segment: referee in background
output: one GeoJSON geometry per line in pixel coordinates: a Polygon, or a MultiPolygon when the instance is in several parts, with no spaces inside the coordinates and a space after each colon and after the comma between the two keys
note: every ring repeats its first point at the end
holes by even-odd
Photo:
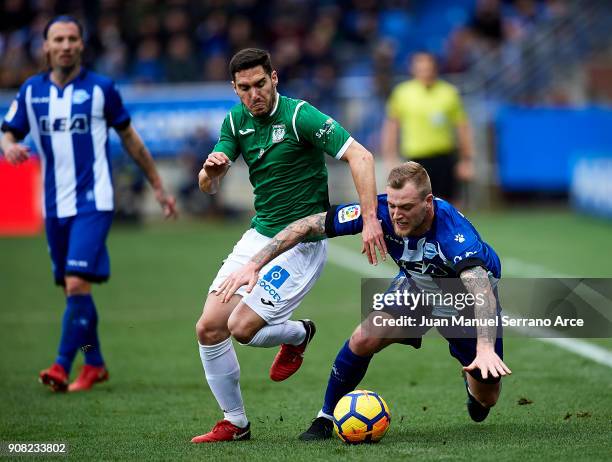
{"type": "Polygon", "coordinates": [[[401,144],[399,152],[403,161],[412,160],[421,164],[429,173],[433,190],[437,196],[453,202],[457,206],[457,182],[470,182],[474,176],[473,153],[473,143],[470,125],[457,88],[449,83],[439,79],[435,58],[431,54],[422,52],[414,55],[411,64],[411,71],[414,78],[399,84],[394,88],[387,102],[386,117],[383,125],[381,142],[382,154],[388,171],[399,163],[398,148],[398,135],[401,131],[401,144]]]}

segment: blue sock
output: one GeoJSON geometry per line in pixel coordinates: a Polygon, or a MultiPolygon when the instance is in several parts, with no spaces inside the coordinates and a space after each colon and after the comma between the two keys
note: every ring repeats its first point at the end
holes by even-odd
{"type": "Polygon", "coordinates": [[[71,369],[73,361],[79,348],[85,347],[89,354],[101,358],[99,351],[99,346],[96,329],[97,317],[93,300],[90,294],[83,295],[74,295],[66,297],[66,307],[63,318],[62,327],[62,333],[56,361],[69,373],[71,369]]]}
{"type": "Polygon", "coordinates": [[[87,307],[88,311],[89,324],[89,328],[86,334],[83,348],[85,359],[85,364],[93,366],[104,366],[104,360],[102,356],[100,346],[97,330],[98,318],[96,308],[92,297],[89,295],[89,302],[87,307]]]}
{"type": "Polygon", "coordinates": [[[354,354],[349,347],[349,341],[347,340],[339,352],[334,362],[326,390],[324,402],[322,410],[324,414],[333,415],[333,411],[338,401],[346,394],[355,389],[365,375],[372,356],[365,357],[354,354]]]}

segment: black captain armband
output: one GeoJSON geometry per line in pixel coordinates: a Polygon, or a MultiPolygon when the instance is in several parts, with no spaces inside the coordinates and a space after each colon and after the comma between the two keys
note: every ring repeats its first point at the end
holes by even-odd
{"type": "Polygon", "coordinates": [[[337,213],[338,205],[331,205],[326,214],[325,221],[325,233],[328,238],[331,238],[337,236],[337,234],[335,231],[334,220],[337,213]]]}
{"type": "Polygon", "coordinates": [[[476,267],[481,266],[485,271],[489,271],[488,270],[485,263],[482,259],[478,258],[466,258],[461,260],[455,264],[455,270],[458,274],[467,269],[476,267]]]}

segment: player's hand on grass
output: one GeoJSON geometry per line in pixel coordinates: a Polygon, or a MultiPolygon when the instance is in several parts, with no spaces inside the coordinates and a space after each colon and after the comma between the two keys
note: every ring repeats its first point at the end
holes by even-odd
{"type": "Polygon", "coordinates": [[[511,374],[511,370],[507,367],[503,361],[491,347],[490,349],[478,350],[476,357],[471,364],[462,369],[467,372],[477,369],[480,369],[481,375],[483,379],[487,379],[489,375],[495,378],[511,374]]]}
{"type": "Polygon", "coordinates": [[[15,143],[5,150],[4,155],[6,159],[10,164],[14,165],[18,165],[24,162],[28,159],[30,154],[30,150],[27,146],[17,143],[15,143]]]}
{"type": "Polygon", "coordinates": [[[364,216],[363,223],[362,238],[363,242],[362,247],[362,253],[366,254],[370,264],[377,265],[378,262],[376,250],[377,248],[383,261],[386,259],[387,250],[381,225],[377,218],[367,219],[364,216]]]}
{"type": "Polygon", "coordinates": [[[218,152],[214,152],[209,154],[206,160],[203,165],[203,169],[204,169],[208,178],[212,179],[221,176],[230,164],[230,160],[224,153],[218,152]]]}
{"type": "Polygon", "coordinates": [[[155,197],[162,208],[165,218],[175,218],[179,215],[176,209],[176,199],[171,195],[166,192],[163,187],[161,187],[154,189],[155,197]]]}
{"type": "Polygon", "coordinates": [[[231,298],[240,287],[247,285],[246,292],[250,293],[257,282],[259,275],[259,271],[255,263],[249,262],[244,266],[230,274],[220,286],[218,290],[218,294],[223,297],[222,303],[226,303],[229,302],[231,298]]]}

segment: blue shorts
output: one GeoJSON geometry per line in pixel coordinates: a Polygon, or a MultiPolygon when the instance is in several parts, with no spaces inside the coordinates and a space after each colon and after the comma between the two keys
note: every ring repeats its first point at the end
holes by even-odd
{"type": "MultiPolygon", "coordinates": [[[[465,367],[472,363],[476,356],[477,334],[475,327],[454,326],[436,327],[437,331],[448,341],[450,354],[455,358],[465,367]]],[[[422,344],[422,337],[433,327],[419,325],[415,327],[406,327],[401,330],[407,337],[399,343],[412,346],[418,350],[422,344]]],[[[501,308],[496,289],[495,294],[497,301],[497,313],[498,323],[495,350],[496,354],[503,360],[503,331],[500,319],[501,308]]],[[[398,290],[416,290],[414,283],[400,273],[391,284],[387,292],[394,292],[398,290]]],[[[501,379],[490,376],[484,380],[479,369],[468,372],[473,378],[482,383],[497,383],[501,379]]],[[[411,315],[419,319],[423,316],[430,318],[437,317],[431,315],[431,309],[427,307],[420,307],[412,311],[411,315]]],[[[398,311],[396,306],[385,306],[384,311],[395,316],[407,314],[406,310],[398,311]]],[[[473,312],[466,315],[473,317],[473,312]]]]}
{"type": "Polygon", "coordinates": [[[92,212],[65,218],[46,218],[45,223],[49,253],[51,258],[53,275],[57,285],[65,285],[64,276],[75,275],[91,282],[103,282],[109,279],[110,273],[110,262],[106,244],[106,240],[113,218],[113,212],[92,212]]]}

